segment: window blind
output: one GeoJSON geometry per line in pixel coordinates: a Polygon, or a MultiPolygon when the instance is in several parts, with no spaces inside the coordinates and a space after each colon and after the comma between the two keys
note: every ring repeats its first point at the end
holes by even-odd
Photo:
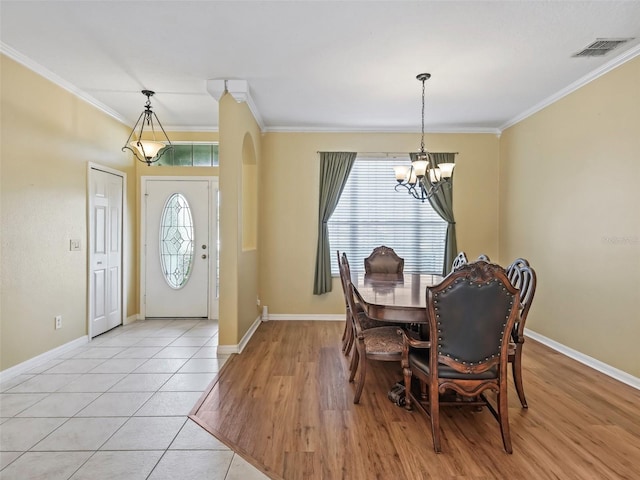
{"type": "Polygon", "coordinates": [[[393,166],[409,164],[409,158],[367,158],[357,157],[336,209],[328,223],[329,237],[331,248],[331,268],[333,277],[339,275],[335,250],[346,253],[350,263],[351,271],[364,272],[364,260],[376,246],[384,245],[393,248],[397,254],[405,260],[404,269],[405,273],[441,273],[443,264],[447,223],[435,212],[428,201],[422,202],[413,198],[403,189],[397,193],[394,189],[395,181],[393,166]]]}

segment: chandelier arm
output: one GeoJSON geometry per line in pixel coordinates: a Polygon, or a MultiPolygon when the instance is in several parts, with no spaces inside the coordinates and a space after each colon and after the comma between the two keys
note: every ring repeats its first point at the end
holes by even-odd
{"type": "Polygon", "coordinates": [[[416,199],[421,199],[421,196],[417,194],[417,189],[409,184],[405,183],[398,183],[394,188],[398,193],[398,187],[403,187],[407,190],[407,194],[408,193],[416,199]]]}
{"type": "MultiPolygon", "coordinates": [[[[151,112],[156,120],[157,123],[165,137],[168,143],[168,146],[172,147],[172,144],[162,125],[157,116],[155,113],[156,112],[151,112]]],[[[152,129],[153,127],[153,121],[152,123],[152,129]]]]}
{"type": "MultiPolygon", "coordinates": [[[[122,149],[123,152],[126,149],[130,149],[128,146],[132,136],[134,135],[136,129],[145,112],[143,111],[138,118],[138,119],[134,125],[127,140],[126,139],[125,145],[122,149]]],[[[142,132],[142,127],[141,130],[142,132]]]]}

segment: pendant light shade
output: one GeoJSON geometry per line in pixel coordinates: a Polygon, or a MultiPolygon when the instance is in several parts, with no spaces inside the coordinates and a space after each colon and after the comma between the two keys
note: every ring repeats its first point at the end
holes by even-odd
{"type": "Polygon", "coordinates": [[[147,164],[151,165],[156,162],[169,150],[173,148],[171,142],[168,137],[157,116],[152,110],[150,98],[156,93],[150,90],[142,90],[142,94],[147,97],[145,109],[140,115],[121,151],[130,150],[138,160],[147,164]],[[154,140],[147,140],[142,138],[146,128],[151,134],[154,140]],[[155,131],[159,129],[165,139],[160,141],[155,137],[160,134],[155,131]]]}

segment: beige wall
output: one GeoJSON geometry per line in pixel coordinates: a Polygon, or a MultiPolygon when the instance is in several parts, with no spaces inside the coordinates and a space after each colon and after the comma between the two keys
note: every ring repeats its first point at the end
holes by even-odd
{"type": "MultiPolygon", "coordinates": [[[[264,136],[263,145],[264,164],[260,178],[261,191],[260,214],[260,295],[264,305],[268,305],[270,314],[337,314],[344,311],[344,302],[338,279],[334,279],[332,292],[321,296],[313,295],[313,286],[317,237],[319,173],[319,151],[402,152],[414,151],[419,145],[419,134],[341,133],[269,133],[264,136]]],[[[429,150],[459,152],[454,178],[454,211],[456,217],[459,249],[474,257],[483,252],[491,256],[498,256],[498,173],[499,139],[493,134],[433,134],[425,136],[429,150]]],[[[395,178],[390,170],[389,188],[394,188],[395,178]]],[[[415,201],[407,195],[407,202],[415,201]]]]}
{"type": "Polygon", "coordinates": [[[256,304],[258,293],[258,249],[251,245],[256,241],[245,242],[242,236],[247,235],[255,236],[255,231],[251,229],[252,222],[243,222],[243,216],[257,220],[256,199],[262,197],[259,189],[257,195],[244,194],[242,189],[255,183],[242,177],[248,170],[242,166],[250,165],[251,175],[260,174],[261,138],[260,130],[246,103],[237,103],[230,94],[225,94],[219,101],[219,126],[220,144],[219,148],[220,234],[220,295],[219,318],[219,340],[221,345],[237,345],[258,317],[259,313],[256,304]]]}
{"type": "MultiPolygon", "coordinates": [[[[134,172],[132,160],[120,149],[129,132],[128,128],[71,94],[5,56],[0,54],[1,88],[1,242],[0,371],[8,368],[87,334],[87,164],[91,162],[126,172],[128,181],[124,206],[126,225],[132,233],[131,227],[136,221],[134,172]],[[81,239],[82,251],[69,251],[69,239],[81,239]],[[63,315],[63,329],[54,330],[54,315],[63,315]]],[[[137,261],[133,235],[126,235],[124,241],[124,289],[128,299],[124,314],[133,315],[136,311],[135,265],[137,261]]]]}
{"type": "Polygon", "coordinates": [[[640,289],[640,56],[503,132],[501,141],[500,184],[500,260],[505,263],[518,256],[528,257],[538,274],[539,284],[527,327],[558,342],[640,378],[640,356],[637,342],[640,337],[640,315],[637,304],[640,289]]]}
{"type": "MultiPolygon", "coordinates": [[[[257,295],[273,314],[336,314],[344,311],[338,280],[331,294],[312,296],[318,213],[318,151],[398,152],[416,150],[418,134],[342,133],[261,133],[246,104],[238,104],[227,94],[220,101],[220,134],[168,132],[177,141],[220,141],[220,168],[196,169],[145,166],[119,150],[130,129],[6,57],[1,55],[1,218],[0,371],[87,334],[87,242],[86,181],[88,161],[127,173],[124,240],[126,317],[138,313],[138,234],[140,175],[219,175],[221,198],[221,267],[220,344],[237,345],[258,315],[257,295]],[[70,238],[82,239],[82,252],[69,252],[70,238]],[[54,331],[53,316],[63,314],[64,328],[54,331]]],[[[458,151],[454,198],[459,250],[465,250],[471,259],[482,252],[504,264],[519,256],[529,257],[541,280],[528,325],[532,330],[638,377],[640,362],[634,340],[640,337],[640,317],[633,302],[640,294],[640,189],[640,61],[638,57],[507,130],[500,139],[491,134],[426,134],[430,151],[458,151]]]]}

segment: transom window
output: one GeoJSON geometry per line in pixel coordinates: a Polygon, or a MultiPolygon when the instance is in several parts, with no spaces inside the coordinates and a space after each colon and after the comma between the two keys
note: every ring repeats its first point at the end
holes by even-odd
{"type": "Polygon", "coordinates": [[[433,209],[427,200],[423,203],[413,198],[403,190],[396,193],[393,166],[409,164],[409,158],[369,158],[357,157],[335,211],[328,223],[329,237],[331,252],[331,269],[333,277],[339,275],[335,250],[346,253],[349,259],[351,270],[357,272],[364,271],[364,260],[376,246],[384,245],[393,248],[396,253],[405,260],[404,269],[405,273],[430,273],[441,274],[443,266],[447,224],[433,209]]]}
{"type": "Polygon", "coordinates": [[[157,165],[166,166],[176,166],[205,167],[218,166],[218,143],[200,143],[178,144],[173,143],[173,148],[163,154],[157,165]]]}

